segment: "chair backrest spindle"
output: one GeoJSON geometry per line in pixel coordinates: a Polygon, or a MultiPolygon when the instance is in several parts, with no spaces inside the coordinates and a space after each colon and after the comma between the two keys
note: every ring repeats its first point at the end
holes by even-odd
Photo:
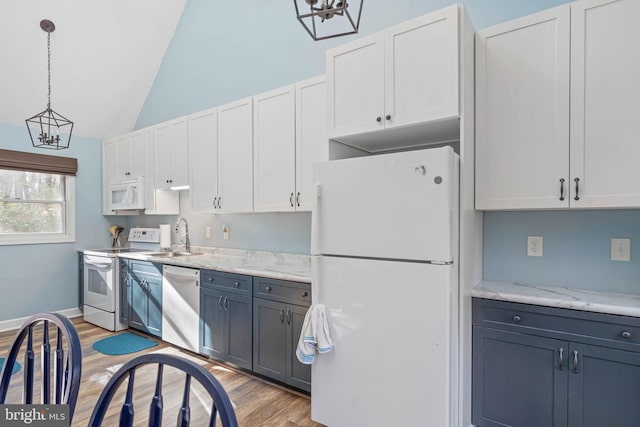
{"type": "Polygon", "coordinates": [[[51,382],[51,375],[50,368],[51,360],[49,334],[49,323],[46,319],[43,323],[43,341],[41,347],[41,372],[42,378],[41,399],[42,403],[47,404],[51,403],[50,400],[51,394],[50,390],[51,382]]]}
{"type": "Polygon", "coordinates": [[[164,364],[158,364],[156,383],[154,395],[152,399],[150,407],[149,424],[151,426],[161,425],[163,409],[162,385],[163,371],[164,364]]]}

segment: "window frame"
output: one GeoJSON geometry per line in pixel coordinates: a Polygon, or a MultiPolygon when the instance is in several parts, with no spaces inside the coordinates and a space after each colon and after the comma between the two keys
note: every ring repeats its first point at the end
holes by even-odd
{"type": "Polygon", "coordinates": [[[74,243],[76,239],[75,202],[75,176],[47,172],[52,175],[60,175],[63,180],[64,189],[63,216],[63,232],[59,233],[0,233],[0,246],[9,245],[43,244],[60,243],[74,243]]]}

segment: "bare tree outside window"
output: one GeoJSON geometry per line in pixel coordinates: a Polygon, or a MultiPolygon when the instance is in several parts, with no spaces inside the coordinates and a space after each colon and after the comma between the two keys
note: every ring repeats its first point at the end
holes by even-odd
{"type": "Polygon", "coordinates": [[[0,234],[37,233],[65,233],[65,178],[61,175],[0,169],[0,234]]]}

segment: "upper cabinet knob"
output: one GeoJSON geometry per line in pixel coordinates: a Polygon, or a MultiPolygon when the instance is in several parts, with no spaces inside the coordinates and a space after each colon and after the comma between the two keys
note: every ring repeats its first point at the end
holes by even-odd
{"type": "Polygon", "coordinates": [[[386,115],[385,119],[386,117],[386,120],[391,120],[391,115],[386,115]]]}
{"type": "Polygon", "coordinates": [[[379,115],[376,119],[377,122],[381,122],[382,120],[382,119],[379,115]]]}

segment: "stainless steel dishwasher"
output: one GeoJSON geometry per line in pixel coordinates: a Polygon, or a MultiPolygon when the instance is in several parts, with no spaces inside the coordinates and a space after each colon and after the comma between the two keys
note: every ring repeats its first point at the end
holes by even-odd
{"type": "Polygon", "coordinates": [[[162,299],[163,303],[162,328],[162,340],[195,352],[199,352],[199,330],[200,270],[188,268],[164,265],[163,270],[162,299]]]}

